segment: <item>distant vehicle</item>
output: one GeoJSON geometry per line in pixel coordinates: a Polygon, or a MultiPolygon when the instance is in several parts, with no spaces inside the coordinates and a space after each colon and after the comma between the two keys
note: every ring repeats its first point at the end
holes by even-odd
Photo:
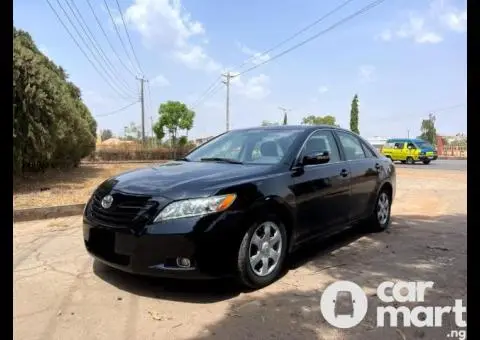
{"type": "Polygon", "coordinates": [[[103,182],[95,191],[86,204],[83,220],[84,241],[87,249],[94,257],[110,266],[132,273],[185,279],[224,276],[234,276],[244,285],[255,288],[268,285],[280,276],[286,257],[305,243],[314,239],[324,238],[358,224],[372,231],[384,231],[389,227],[392,202],[395,196],[396,174],[394,164],[358,135],[344,129],[323,125],[319,126],[284,126],[255,128],[229,131],[206,142],[181,159],[120,174],[103,182]]]}
{"type": "Polygon", "coordinates": [[[420,161],[428,165],[432,160],[436,160],[438,158],[436,148],[422,139],[410,139],[406,138],[400,139],[389,139],[381,149],[382,154],[393,161],[399,161],[403,164],[413,164],[420,161]]]}
{"type": "Polygon", "coordinates": [[[354,300],[350,291],[339,291],[337,294],[336,300],[332,301],[335,303],[334,313],[336,318],[339,315],[349,315],[353,318],[355,300],[354,300]]]}

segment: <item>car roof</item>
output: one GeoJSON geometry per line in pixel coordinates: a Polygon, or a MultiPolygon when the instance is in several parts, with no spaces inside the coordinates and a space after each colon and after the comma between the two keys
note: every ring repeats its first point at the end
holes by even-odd
{"type": "Polygon", "coordinates": [[[393,139],[388,139],[387,142],[425,142],[421,139],[404,138],[391,138],[393,139]]]}
{"type": "Polygon", "coordinates": [[[272,126],[267,126],[253,127],[240,129],[230,130],[233,131],[253,131],[276,130],[283,130],[290,131],[297,130],[308,131],[312,131],[320,128],[324,128],[335,129],[335,130],[351,132],[350,130],[345,129],[338,127],[330,125],[276,125],[272,126]]]}

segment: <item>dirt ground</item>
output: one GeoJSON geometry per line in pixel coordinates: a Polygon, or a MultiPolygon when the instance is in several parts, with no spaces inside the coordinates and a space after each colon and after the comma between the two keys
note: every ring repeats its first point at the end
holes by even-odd
{"type": "MultiPolygon", "coordinates": [[[[43,173],[28,174],[21,178],[20,177],[14,178],[13,203],[15,209],[42,207],[85,203],[95,188],[102,182],[108,178],[123,172],[134,169],[153,165],[159,163],[114,163],[112,164],[83,164],[77,168],[65,170],[50,169],[43,173]]],[[[416,169],[409,168],[404,165],[397,165],[397,170],[400,175],[410,175],[414,169],[413,174],[419,173],[416,169]]],[[[434,172],[427,170],[427,177],[432,176],[434,172]]],[[[426,170],[422,165],[417,165],[419,170],[426,170]]],[[[455,179],[455,172],[451,174],[455,179]]],[[[431,165],[432,170],[437,168],[431,165]]]]}
{"type": "Polygon", "coordinates": [[[449,332],[457,329],[452,315],[443,318],[443,327],[433,328],[399,327],[376,328],[375,307],[380,304],[375,289],[382,281],[434,281],[434,288],[426,292],[426,306],[453,306],[455,299],[462,299],[466,306],[467,288],[467,217],[466,172],[433,171],[409,169],[402,169],[397,180],[397,195],[394,203],[392,226],[388,232],[367,235],[352,231],[311,246],[296,254],[289,260],[287,274],[270,286],[254,292],[242,291],[229,281],[182,282],[135,277],[95,263],[84,250],[80,217],[19,223],[14,225],[14,338],[25,340],[70,339],[123,339],[127,340],[168,339],[343,339],[349,340],[422,339],[446,339],[449,332]],[[344,330],[331,327],[321,315],[319,305],[321,293],[327,285],[337,280],[350,280],[360,285],[367,292],[369,306],[367,316],[357,327],[344,330]]]}
{"type": "Polygon", "coordinates": [[[114,164],[81,164],[78,168],[62,170],[56,169],[49,169],[42,173],[37,173],[27,174],[23,177],[14,178],[13,199],[14,209],[25,208],[42,207],[84,203],[86,202],[94,189],[106,179],[120,173],[130,170],[151,165],[147,163],[116,163],[114,164]]]}

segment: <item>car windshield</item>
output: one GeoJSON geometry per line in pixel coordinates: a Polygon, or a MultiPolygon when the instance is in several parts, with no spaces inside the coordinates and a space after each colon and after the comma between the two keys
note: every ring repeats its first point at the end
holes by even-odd
{"type": "Polygon", "coordinates": [[[420,148],[432,148],[433,146],[429,143],[425,141],[417,141],[419,140],[415,141],[415,144],[420,148]]]}
{"type": "Polygon", "coordinates": [[[300,135],[303,130],[299,129],[260,129],[258,130],[239,130],[228,132],[213,139],[193,151],[185,157],[185,161],[222,161],[231,163],[254,164],[279,164],[290,151],[296,138],[300,135]]]}

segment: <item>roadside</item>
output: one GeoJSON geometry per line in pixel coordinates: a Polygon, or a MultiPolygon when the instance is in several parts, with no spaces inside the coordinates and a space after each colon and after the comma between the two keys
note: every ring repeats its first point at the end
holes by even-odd
{"type": "MultiPolygon", "coordinates": [[[[14,178],[13,206],[14,210],[19,211],[25,209],[78,205],[82,205],[87,201],[94,189],[106,179],[120,173],[133,169],[151,166],[159,163],[131,162],[115,162],[113,163],[89,163],[81,164],[78,168],[67,170],[58,170],[52,169],[40,174],[31,174],[21,178],[14,178]]],[[[423,176],[437,176],[437,171],[433,173],[428,169],[439,168],[436,164],[426,166],[422,165],[408,166],[398,164],[396,167],[399,176],[408,175],[413,170],[422,169],[423,176]]],[[[46,209],[45,216],[56,217],[50,212],[56,209],[46,209]]],[[[74,209],[81,209],[81,206],[74,209]]],[[[441,166],[439,170],[443,170],[441,166]]],[[[414,173],[421,173],[417,171],[414,173]]]]}

